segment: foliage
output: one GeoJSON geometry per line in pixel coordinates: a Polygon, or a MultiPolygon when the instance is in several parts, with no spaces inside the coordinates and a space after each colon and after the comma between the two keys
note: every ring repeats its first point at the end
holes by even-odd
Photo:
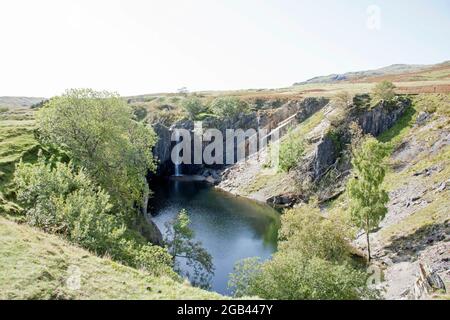
{"type": "Polygon", "coordinates": [[[450,94],[421,94],[414,98],[414,104],[418,111],[424,111],[430,113],[436,113],[440,115],[450,116],[450,107],[449,109],[450,101],[450,94]]]}
{"type": "Polygon", "coordinates": [[[43,142],[59,146],[69,154],[75,165],[85,168],[87,173],[101,186],[108,192],[117,210],[123,213],[132,211],[136,203],[142,200],[148,192],[145,177],[148,171],[155,168],[151,150],[156,141],[156,137],[152,129],[132,120],[132,109],[121,99],[117,95],[106,92],[96,92],[89,89],[68,90],[63,96],[53,98],[42,108],[38,111],[37,120],[40,135],[43,142]]]}
{"type": "Polygon", "coordinates": [[[367,275],[363,272],[352,267],[347,263],[339,264],[315,257],[308,259],[294,251],[280,251],[274,255],[272,259],[264,263],[260,263],[256,260],[245,260],[236,265],[230,280],[230,286],[238,297],[246,295],[251,296],[257,296],[267,299],[298,300],[302,299],[358,299],[372,296],[371,292],[365,289],[367,275]]]}
{"type": "Polygon", "coordinates": [[[219,117],[226,119],[237,119],[241,114],[246,114],[250,111],[250,107],[248,103],[235,97],[220,97],[213,100],[210,106],[210,110],[219,117]]]}
{"type": "Polygon", "coordinates": [[[237,263],[230,278],[229,286],[237,297],[255,295],[265,299],[355,299],[375,297],[374,293],[366,287],[367,273],[356,267],[350,257],[348,241],[352,234],[350,229],[337,217],[323,217],[318,207],[311,205],[305,205],[286,211],[282,218],[282,226],[279,232],[279,250],[270,260],[263,262],[256,258],[246,259],[237,263]]]}
{"type": "Polygon", "coordinates": [[[332,101],[335,107],[342,109],[347,109],[353,102],[353,96],[347,91],[340,91],[333,96],[332,101]]]}
{"type": "Polygon", "coordinates": [[[7,107],[0,106],[0,113],[4,113],[9,111],[9,108],[7,107]]]}
{"type": "Polygon", "coordinates": [[[305,204],[297,208],[288,210],[281,216],[282,226],[279,231],[279,250],[286,251],[294,251],[300,254],[305,258],[318,257],[322,259],[337,261],[342,261],[348,259],[348,245],[347,240],[351,235],[350,231],[338,219],[324,218],[319,209],[320,208],[305,204]]]}
{"type": "Polygon", "coordinates": [[[133,115],[135,119],[135,120],[140,121],[144,120],[147,116],[148,112],[146,108],[143,106],[134,106],[132,107],[133,111],[133,115]]]}
{"type": "Polygon", "coordinates": [[[211,255],[203,248],[201,242],[194,241],[195,233],[190,227],[190,220],[186,210],[182,209],[179,213],[173,220],[166,223],[166,230],[165,244],[169,252],[172,256],[175,270],[179,273],[190,278],[190,279],[194,285],[206,288],[209,287],[210,279],[214,271],[214,268],[211,255]],[[183,259],[188,267],[192,268],[193,274],[187,272],[183,273],[179,265],[179,260],[176,259],[183,259]]]}
{"type": "Polygon", "coordinates": [[[19,163],[14,174],[14,181],[17,187],[17,199],[25,211],[26,219],[29,224],[40,228],[47,232],[58,234],[64,236],[70,241],[101,255],[109,255],[114,259],[134,267],[143,268],[156,274],[163,274],[170,273],[171,256],[164,249],[148,245],[142,237],[127,230],[124,223],[118,216],[113,214],[110,198],[106,191],[91,181],[83,169],[76,170],[72,163],[65,164],[60,162],[47,161],[41,156],[36,164],[19,163]]]}
{"type": "Polygon", "coordinates": [[[349,200],[349,212],[355,225],[364,230],[367,236],[368,256],[370,261],[370,248],[369,233],[377,227],[387,212],[386,204],[389,199],[387,192],[380,188],[384,178],[386,169],[383,163],[383,159],[388,155],[389,151],[385,145],[379,142],[375,138],[371,137],[365,140],[362,144],[355,152],[352,162],[354,172],[353,177],[347,184],[347,192],[349,200]]]}
{"type": "Polygon", "coordinates": [[[191,97],[182,101],[182,106],[186,112],[187,112],[190,119],[193,120],[197,120],[197,118],[200,114],[204,112],[206,108],[205,107],[200,99],[196,97],[191,97]]]}
{"type": "Polygon", "coordinates": [[[383,81],[381,82],[380,82],[373,88],[372,93],[373,97],[377,100],[381,100],[388,101],[392,100],[395,96],[395,85],[391,82],[387,81],[383,81]]]}
{"type": "Polygon", "coordinates": [[[304,144],[302,140],[295,136],[290,132],[287,136],[286,140],[282,141],[279,152],[279,167],[281,171],[287,172],[296,166],[300,159],[304,153],[304,144]]]}

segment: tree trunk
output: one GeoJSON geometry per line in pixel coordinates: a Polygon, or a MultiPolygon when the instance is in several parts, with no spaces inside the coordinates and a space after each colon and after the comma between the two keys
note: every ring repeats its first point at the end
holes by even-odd
{"type": "Polygon", "coordinates": [[[366,238],[367,242],[368,258],[369,263],[371,262],[371,258],[370,245],[370,226],[368,216],[366,219],[366,238]]]}

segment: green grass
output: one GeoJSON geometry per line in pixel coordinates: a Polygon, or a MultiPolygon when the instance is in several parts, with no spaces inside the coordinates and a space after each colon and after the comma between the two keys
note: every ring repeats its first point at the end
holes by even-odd
{"type": "Polygon", "coordinates": [[[143,271],[130,268],[114,262],[109,259],[96,257],[87,251],[72,245],[54,235],[50,235],[25,225],[21,225],[0,217],[0,299],[224,299],[218,294],[209,292],[193,287],[186,283],[179,283],[169,278],[163,277],[153,277],[143,271]],[[80,274],[80,288],[67,286],[67,280],[74,279],[74,275],[80,274]]]}
{"type": "Polygon", "coordinates": [[[0,210],[4,214],[14,215],[19,211],[19,207],[13,201],[14,196],[13,192],[12,181],[16,163],[22,159],[24,162],[31,162],[36,161],[38,149],[38,143],[34,136],[34,120],[20,120],[14,119],[14,115],[22,114],[22,110],[21,112],[8,114],[7,118],[0,120],[0,210]]]}
{"type": "Polygon", "coordinates": [[[391,143],[394,146],[401,142],[405,135],[408,134],[416,118],[417,110],[413,107],[409,107],[405,112],[403,116],[397,121],[395,125],[388,130],[381,134],[378,138],[379,141],[387,143],[391,143]]]}

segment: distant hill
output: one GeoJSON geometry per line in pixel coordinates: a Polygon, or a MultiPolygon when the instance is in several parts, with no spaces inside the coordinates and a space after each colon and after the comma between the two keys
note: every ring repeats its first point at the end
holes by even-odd
{"type": "Polygon", "coordinates": [[[20,97],[2,96],[4,97],[0,97],[0,106],[5,107],[13,108],[26,107],[30,107],[33,105],[43,101],[46,98],[38,97],[20,97]]]}
{"type": "Polygon", "coordinates": [[[308,84],[335,83],[341,81],[357,81],[363,79],[369,80],[367,78],[395,75],[414,73],[420,72],[437,68],[448,67],[450,66],[450,60],[442,63],[433,65],[421,65],[399,64],[395,64],[385,67],[377,69],[362,71],[353,72],[349,72],[341,74],[332,74],[325,76],[320,76],[301,82],[295,83],[294,86],[308,84]]]}

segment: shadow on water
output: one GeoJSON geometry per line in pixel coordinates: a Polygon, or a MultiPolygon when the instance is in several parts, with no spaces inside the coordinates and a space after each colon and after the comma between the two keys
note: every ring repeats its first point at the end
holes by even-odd
{"type": "Polygon", "coordinates": [[[226,193],[213,188],[201,182],[166,181],[153,188],[155,192],[151,205],[151,211],[155,214],[154,221],[163,233],[165,232],[164,224],[175,217],[181,209],[187,209],[191,222],[191,226],[195,232],[197,240],[201,241],[213,258],[215,270],[211,285],[213,290],[223,294],[228,294],[227,285],[229,275],[233,270],[234,263],[244,258],[258,256],[266,260],[276,251],[277,243],[277,235],[280,224],[279,213],[272,207],[226,193]]]}

